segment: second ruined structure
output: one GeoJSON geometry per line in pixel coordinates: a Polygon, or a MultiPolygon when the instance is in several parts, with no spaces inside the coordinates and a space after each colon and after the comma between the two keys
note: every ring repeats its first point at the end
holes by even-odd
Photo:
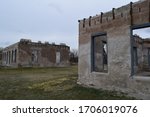
{"type": "Polygon", "coordinates": [[[69,64],[69,59],[70,47],[64,44],[57,45],[53,43],[51,44],[47,43],[49,42],[41,43],[40,41],[38,42],[32,42],[31,40],[25,39],[21,39],[20,42],[14,44],[7,47],[3,49],[2,54],[2,66],[11,67],[44,67],[61,66],[68,66],[69,64]]]}

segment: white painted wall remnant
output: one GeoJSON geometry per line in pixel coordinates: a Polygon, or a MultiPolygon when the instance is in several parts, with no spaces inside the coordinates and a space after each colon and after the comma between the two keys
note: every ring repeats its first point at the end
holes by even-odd
{"type": "Polygon", "coordinates": [[[60,62],[60,52],[56,52],[56,64],[59,64],[60,62]]]}

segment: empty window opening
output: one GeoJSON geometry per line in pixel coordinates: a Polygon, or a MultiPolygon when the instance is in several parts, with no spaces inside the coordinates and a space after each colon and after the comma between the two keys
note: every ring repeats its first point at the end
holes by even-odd
{"type": "Polygon", "coordinates": [[[4,53],[4,60],[6,64],[6,53],[4,53]]]}
{"type": "Polygon", "coordinates": [[[103,35],[97,35],[92,37],[92,71],[99,72],[107,72],[108,70],[108,62],[107,55],[108,57],[107,52],[108,54],[107,49],[107,39],[106,34],[101,34],[103,35]]]}
{"type": "Polygon", "coordinates": [[[3,61],[7,62],[6,61],[6,53],[4,51],[3,56],[3,61]]]}
{"type": "Polygon", "coordinates": [[[141,8],[139,8],[139,12],[141,12],[141,8]]]}
{"type": "Polygon", "coordinates": [[[16,64],[17,60],[17,49],[15,49],[14,54],[14,61],[16,64]]]}
{"type": "Polygon", "coordinates": [[[34,56],[33,52],[31,56],[32,62],[34,62],[34,56]]]}
{"type": "Polygon", "coordinates": [[[33,50],[32,53],[31,57],[32,61],[32,62],[37,63],[38,61],[38,51],[37,50],[33,50]]]}
{"type": "Polygon", "coordinates": [[[6,58],[6,64],[8,64],[8,53],[7,51],[6,58]]]}
{"type": "Polygon", "coordinates": [[[121,17],[123,17],[123,13],[121,13],[121,17]]]}
{"type": "Polygon", "coordinates": [[[12,59],[13,63],[17,62],[15,60],[15,55],[16,57],[15,52],[15,50],[12,50],[12,59]]]}
{"type": "Polygon", "coordinates": [[[14,60],[14,51],[12,49],[12,54],[11,61],[13,64],[14,60]]]}
{"type": "Polygon", "coordinates": [[[142,27],[134,29],[132,31],[132,75],[133,75],[150,76],[150,27],[143,27],[141,28],[142,27]]]}
{"type": "Polygon", "coordinates": [[[9,65],[11,62],[11,51],[9,51],[9,65]]]}
{"type": "Polygon", "coordinates": [[[106,19],[107,23],[108,21],[108,16],[106,19]]]}
{"type": "Polygon", "coordinates": [[[60,52],[56,52],[56,64],[59,64],[60,62],[60,52]]]}

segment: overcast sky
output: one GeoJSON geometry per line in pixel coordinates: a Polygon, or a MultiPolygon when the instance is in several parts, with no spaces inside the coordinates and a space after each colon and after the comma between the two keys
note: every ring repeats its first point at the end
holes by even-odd
{"type": "Polygon", "coordinates": [[[57,44],[61,43],[65,43],[70,46],[74,49],[78,49],[78,20],[81,19],[86,18],[90,16],[93,16],[102,12],[110,11],[112,8],[116,8],[129,3],[134,2],[139,0],[0,0],[0,47],[5,47],[16,42],[18,42],[21,38],[25,38],[30,39],[33,41],[39,41],[39,40],[43,42],[47,41],[51,43],[54,42],[57,44]]]}
{"type": "Polygon", "coordinates": [[[150,38],[150,28],[148,27],[149,28],[145,28],[133,30],[133,35],[136,35],[134,34],[138,35],[143,38],[150,38]]]}

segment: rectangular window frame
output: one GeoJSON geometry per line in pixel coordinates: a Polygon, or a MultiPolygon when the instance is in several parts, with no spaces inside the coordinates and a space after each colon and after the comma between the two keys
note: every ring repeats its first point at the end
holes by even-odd
{"type": "Polygon", "coordinates": [[[133,30],[139,29],[148,28],[149,27],[150,29],[150,23],[147,23],[143,24],[130,26],[130,38],[131,48],[130,52],[131,50],[131,76],[134,76],[136,74],[134,68],[134,62],[135,64],[134,57],[134,39],[132,38],[134,38],[133,34],[133,30]]]}
{"type": "MultiPolygon", "coordinates": [[[[107,33],[105,32],[101,32],[93,34],[91,36],[91,72],[104,73],[108,73],[108,42],[106,42],[107,44],[107,70],[105,71],[106,70],[102,71],[96,71],[95,68],[95,52],[94,54],[95,48],[94,49],[95,45],[95,42],[94,38],[100,36],[106,36],[106,40],[107,38],[107,33]]],[[[103,70],[104,68],[104,62],[103,64],[103,70]]],[[[103,43],[103,40],[102,41],[103,43]]]]}

